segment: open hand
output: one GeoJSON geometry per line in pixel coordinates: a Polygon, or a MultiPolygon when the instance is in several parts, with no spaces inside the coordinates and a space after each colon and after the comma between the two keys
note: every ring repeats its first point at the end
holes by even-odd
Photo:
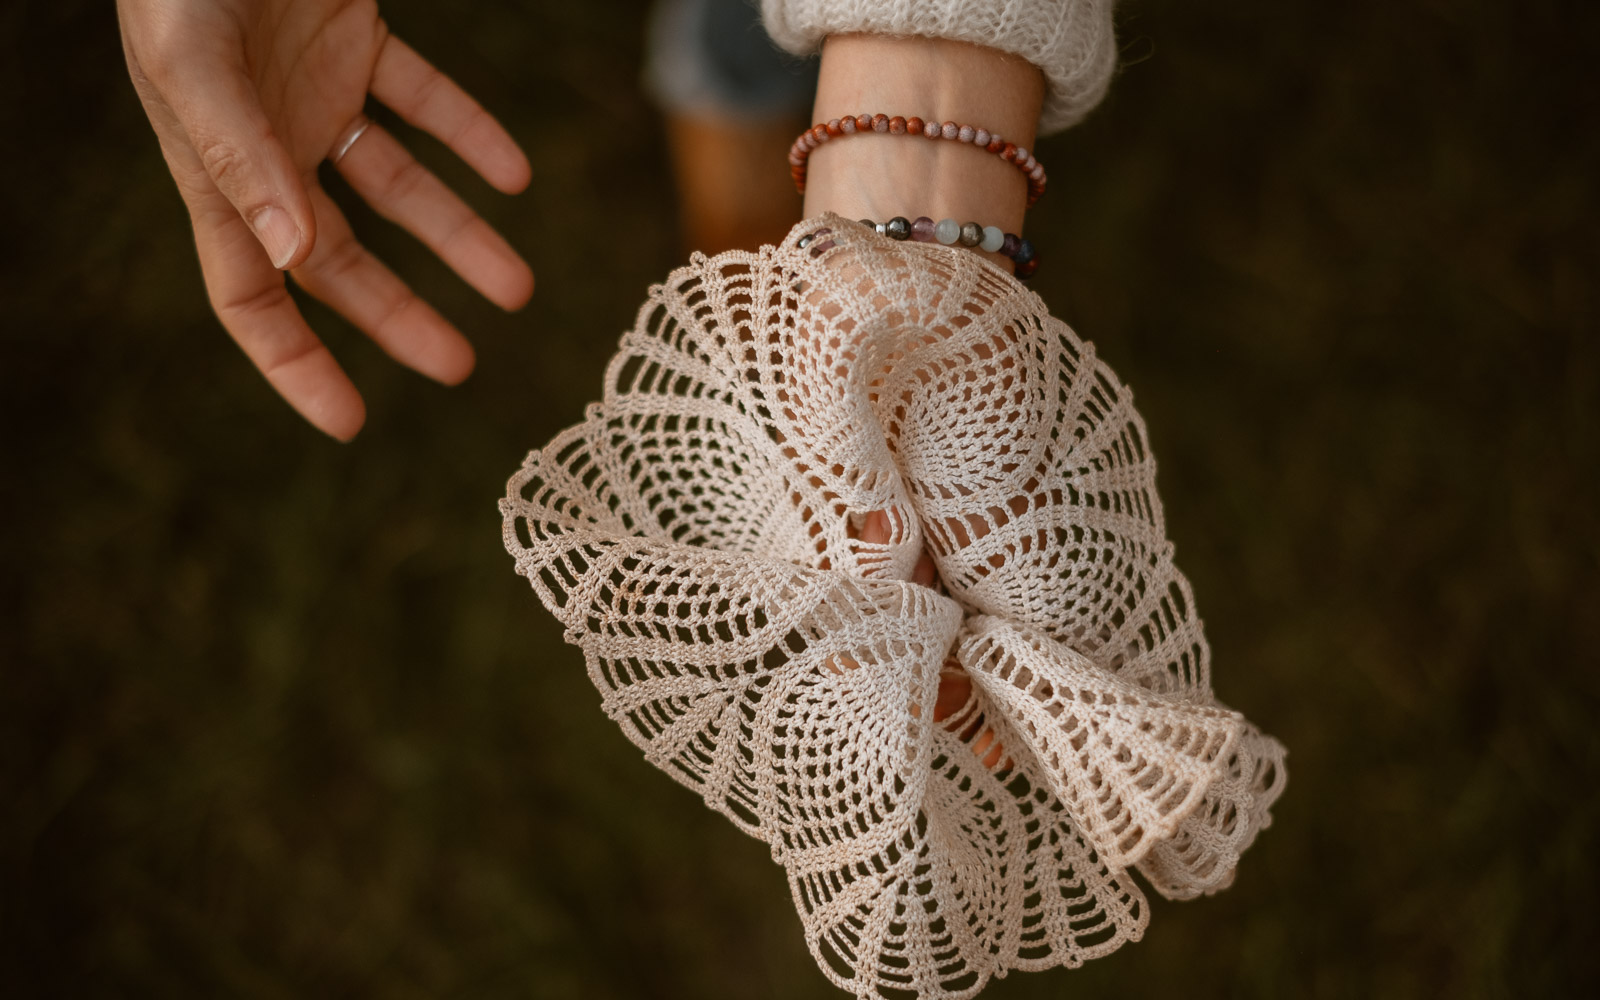
{"type": "Polygon", "coordinates": [[[530,181],[529,162],[504,129],[462,90],[389,32],[372,0],[117,0],[124,46],[133,80],[191,216],[209,299],[221,322],[280,394],[316,427],[340,439],[352,438],[364,421],[364,405],[353,384],[304,320],[287,292],[281,271],[289,271],[302,288],[346,317],[401,363],[448,385],[463,380],[474,366],[474,352],[463,336],[358,242],[341,212],[317,181],[318,166],[332,156],[340,173],[375,210],[415,235],[479,292],[504,309],[520,308],[532,294],[533,273],[509,245],[384,129],[360,116],[368,94],[449,146],[498,190],[515,194],[530,181]]]}

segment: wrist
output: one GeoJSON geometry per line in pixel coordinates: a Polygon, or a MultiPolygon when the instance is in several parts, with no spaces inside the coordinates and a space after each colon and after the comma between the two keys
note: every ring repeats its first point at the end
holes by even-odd
{"type": "MultiPolygon", "coordinates": [[[[924,117],[985,128],[1020,146],[1031,147],[1045,88],[1040,70],[1015,56],[972,44],[936,39],[839,34],[825,41],[815,111],[816,122],[865,113],[924,117]]],[[[1027,180],[1012,164],[976,148],[914,136],[863,135],[824,144],[809,155],[805,216],[831,210],[850,218],[886,220],[895,216],[952,218],[1020,233],[1028,194],[1027,180]]]]}

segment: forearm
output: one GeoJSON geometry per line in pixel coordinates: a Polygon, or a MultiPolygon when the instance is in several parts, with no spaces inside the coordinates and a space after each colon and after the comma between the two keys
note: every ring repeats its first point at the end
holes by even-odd
{"type": "MultiPolygon", "coordinates": [[[[864,113],[916,116],[986,128],[1019,146],[1032,147],[1044,92],[1043,74],[1018,56],[966,43],[926,38],[894,38],[878,35],[835,35],[825,42],[814,114],[817,122],[864,113]]],[[[822,144],[809,158],[804,211],[807,217],[829,210],[851,218],[887,219],[897,216],[974,221],[1020,234],[1027,201],[1027,180],[1013,165],[968,145],[909,136],[856,136],[822,144]]],[[[990,259],[1010,264],[996,254],[990,259]]]]}

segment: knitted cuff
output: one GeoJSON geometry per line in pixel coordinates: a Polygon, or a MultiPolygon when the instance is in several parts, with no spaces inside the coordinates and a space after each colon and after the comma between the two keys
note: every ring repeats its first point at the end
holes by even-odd
{"type": "Polygon", "coordinates": [[[1039,125],[1040,135],[1061,131],[1083,118],[1103,97],[1117,60],[1112,19],[1113,0],[761,0],[766,30],[780,47],[801,56],[815,52],[828,34],[861,33],[941,38],[987,46],[1024,58],[1044,71],[1048,87],[1039,125]]]}

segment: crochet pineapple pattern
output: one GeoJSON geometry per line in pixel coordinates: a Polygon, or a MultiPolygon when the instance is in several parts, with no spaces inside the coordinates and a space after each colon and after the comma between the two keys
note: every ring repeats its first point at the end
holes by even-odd
{"type": "Polygon", "coordinates": [[[1284,748],[1213,697],[1208,649],[1189,584],[1173,565],[1144,426],[1128,390],[1036,295],[967,249],[886,239],[835,215],[802,222],[780,246],[693,259],[650,293],[583,422],[528,456],[501,503],[506,549],[584,657],[606,712],[651,761],[769,848],[786,873],[811,951],[828,979],[859,996],[970,997],[1008,970],[1076,966],[1142,937],[1149,909],[1131,870],[1164,896],[1184,899],[1224,888],[1285,784],[1284,748]],[[966,703],[939,720],[933,712],[942,670],[970,680],[966,703]],[[908,582],[923,549],[935,560],[941,590],[908,582]],[[887,523],[887,541],[865,540],[868,515],[887,523]]]}

